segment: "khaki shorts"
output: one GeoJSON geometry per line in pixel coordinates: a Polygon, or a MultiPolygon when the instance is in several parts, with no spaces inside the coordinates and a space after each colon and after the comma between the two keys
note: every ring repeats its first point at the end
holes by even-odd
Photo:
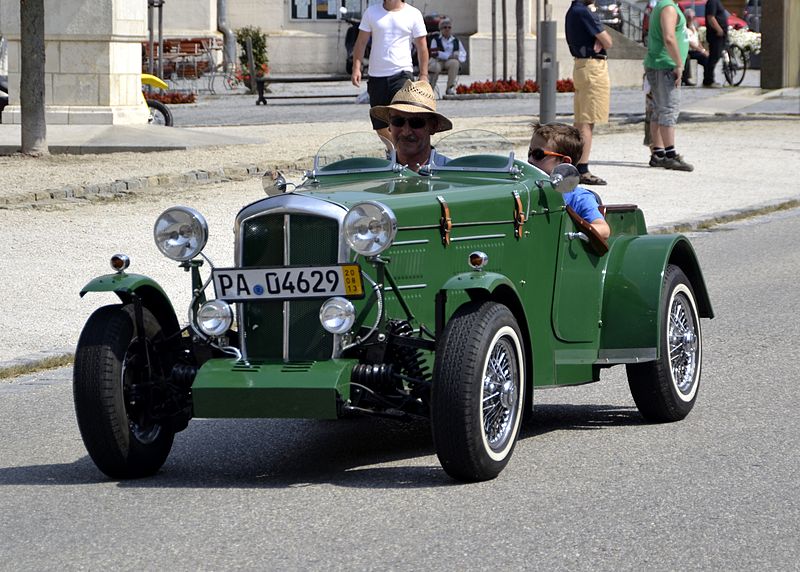
{"type": "Polygon", "coordinates": [[[574,123],[607,123],[609,119],[610,95],[610,82],[607,64],[607,60],[587,58],[585,59],[575,59],[573,77],[575,89],[574,104],[574,123]]]}

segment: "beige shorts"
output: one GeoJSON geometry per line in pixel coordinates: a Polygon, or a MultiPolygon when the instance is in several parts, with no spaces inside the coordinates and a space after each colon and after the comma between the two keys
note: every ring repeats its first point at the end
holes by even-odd
{"type": "Polygon", "coordinates": [[[609,119],[610,95],[610,81],[608,71],[607,60],[586,58],[588,59],[575,59],[573,75],[573,80],[575,89],[574,104],[574,123],[607,123],[609,119]]]}

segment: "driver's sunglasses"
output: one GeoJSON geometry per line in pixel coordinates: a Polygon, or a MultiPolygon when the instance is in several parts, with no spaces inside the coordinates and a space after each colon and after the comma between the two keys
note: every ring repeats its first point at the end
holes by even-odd
{"type": "Polygon", "coordinates": [[[547,151],[541,148],[529,148],[528,153],[528,158],[534,160],[539,161],[543,160],[546,156],[551,156],[565,158],[568,162],[572,162],[571,161],[570,157],[562,154],[550,151],[547,151]]]}
{"type": "Polygon", "coordinates": [[[440,26],[440,29],[451,29],[451,26],[447,25],[449,26],[440,26]]]}
{"type": "Polygon", "coordinates": [[[389,122],[392,126],[400,128],[404,126],[408,122],[409,127],[412,129],[420,129],[424,127],[427,123],[427,118],[423,117],[412,117],[408,118],[400,116],[394,116],[389,118],[389,122]]]}

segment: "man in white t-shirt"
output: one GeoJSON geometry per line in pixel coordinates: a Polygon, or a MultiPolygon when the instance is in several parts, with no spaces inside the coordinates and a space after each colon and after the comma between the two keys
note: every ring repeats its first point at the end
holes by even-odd
{"type": "Polygon", "coordinates": [[[452,28],[452,21],[444,18],[439,25],[440,34],[432,40],[430,53],[431,59],[429,67],[431,85],[435,88],[440,73],[445,69],[448,75],[446,94],[454,94],[461,65],[466,61],[467,55],[463,43],[451,34],[452,28]]]}
{"type": "MultiPolygon", "coordinates": [[[[362,16],[354,51],[351,81],[356,87],[360,87],[362,62],[368,39],[372,38],[369,68],[368,90],[371,107],[388,105],[397,91],[401,89],[407,80],[413,79],[413,68],[411,48],[412,42],[416,45],[419,67],[419,80],[428,81],[428,53],[426,39],[427,33],[421,11],[416,8],[406,4],[404,0],[385,0],[381,3],[369,6],[362,16]]],[[[371,117],[373,127],[379,135],[391,140],[388,124],[375,117],[371,117]]]]}

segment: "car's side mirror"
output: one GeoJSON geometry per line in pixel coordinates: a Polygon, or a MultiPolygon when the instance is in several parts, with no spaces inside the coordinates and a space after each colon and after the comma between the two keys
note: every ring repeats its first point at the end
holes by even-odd
{"type": "Polygon", "coordinates": [[[279,171],[267,171],[262,178],[262,187],[267,195],[271,196],[284,193],[287,189],[289,184],[286,180],[284,175],[279,171]]]}
{"type": "Polygon", "coordinates": [[[580,182],[580,176],[576,167],[569,163],[561,163],[554,168],[550,176],[550,182],[554,189],[560,193],[565,194],[574,190],[580,182]]]}

